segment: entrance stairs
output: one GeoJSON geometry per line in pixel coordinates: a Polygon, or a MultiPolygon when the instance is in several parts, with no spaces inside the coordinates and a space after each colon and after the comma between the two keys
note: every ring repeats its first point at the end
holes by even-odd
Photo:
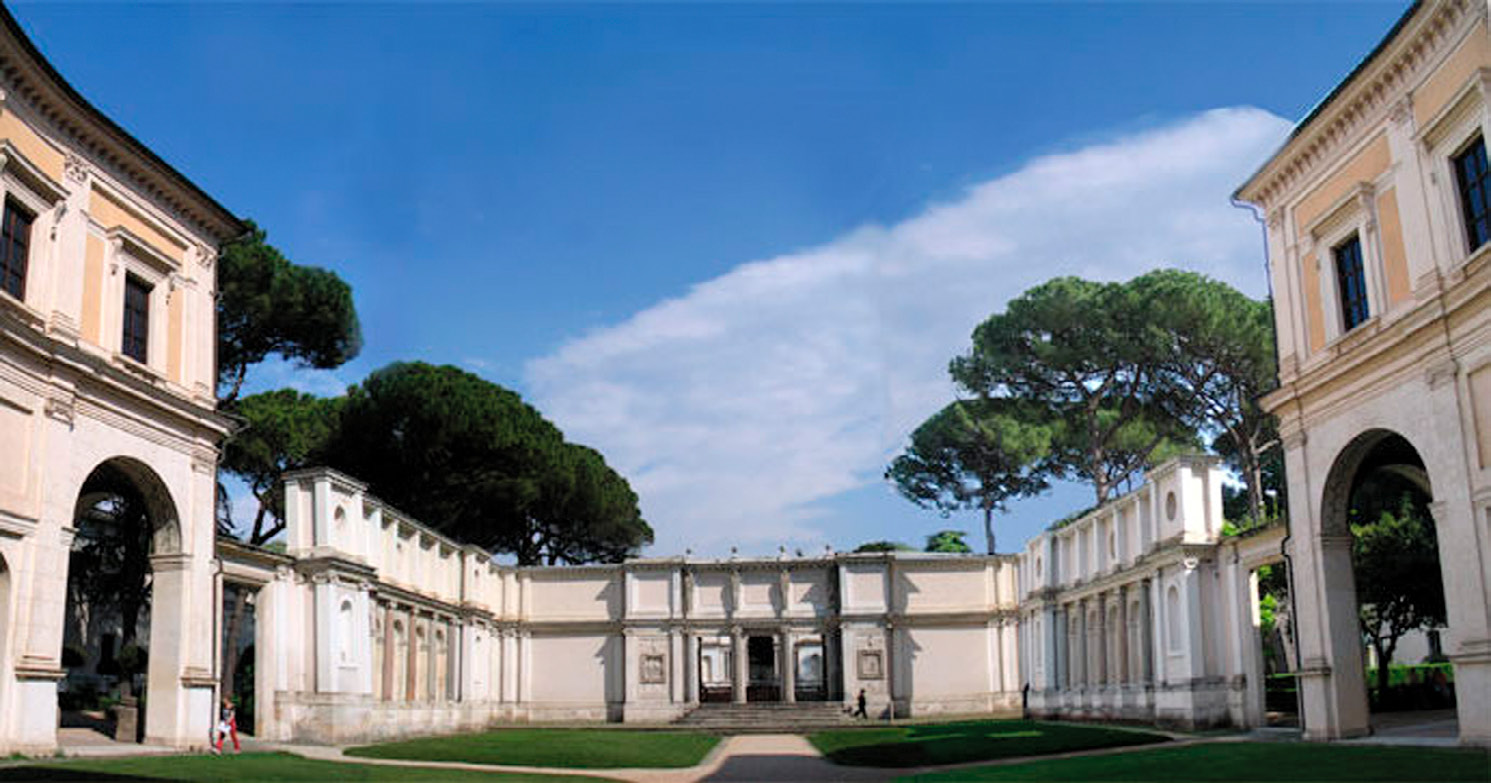
{"type": "Polygon", "coordinates": [[[840,702],[752,702],[743,704],[727,703],[705,703],[674,721],[675,726],[732,734],[799,733],[820,729],[854,725],[857,721],[850,717],[847,706],[840,702]]]}

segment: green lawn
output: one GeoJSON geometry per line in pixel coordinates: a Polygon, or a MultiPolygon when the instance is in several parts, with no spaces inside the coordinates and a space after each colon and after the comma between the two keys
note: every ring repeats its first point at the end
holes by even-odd
{"type": "Polygon", "coordinates": [[[1135,730],[1018,720],[971,720],[939,724],[825,731],[810,735],[809,740],[831,761],[838,764],[881,767],[911,767],[1049,754],[1088,749],[1162,742],[1167,740],[1166,736],[1135,730]]]}
{"type": "Polygon", "coordinates": [[[1153,749],[1103,756],[1045,760],[1013,765],[962,769],[956,771],[901,778],[898,783],[1005,781],[1082,783],[1129,783],[1171,781],[1194,783],[1391,783],[1476,781],[1482,783],[1491,779],[1491,753],[1482,750],[1403,747],[1320,745],[1311,743],[1248,743],[1236,742],[1153,749]]]}
{"type": "Polygon", "coordinates": [[[345,753],[355,756],[423,761],[455,761],[477,763],[573,768],[686,767],[696,765],[719,741],[718,737],[700,733],[669,731],[637,731],[606,729],[549,729],[505,729],[476,734],[455,735],[385,743],[348,749],[345,753]]]}
{"type": "Polygon", "coordinates": [[[566,776],[528,775],[357,764],[311,760],[280,753],[248,753],[217,757],[211,755],[62,760],[0,767],[0,781],[97,781],[101,783],[128,783],[150,781],[193,781],[199,783],[319,783],[326,781],[350,782],[427,783],[569,783],[604,779],[566,776]]]}

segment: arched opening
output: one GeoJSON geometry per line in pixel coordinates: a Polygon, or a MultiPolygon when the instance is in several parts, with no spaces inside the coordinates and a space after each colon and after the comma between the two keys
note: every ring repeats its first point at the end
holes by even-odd
{"type": "Polygon", "coordinates": [[[259,629],[258,611],[260,586],[224,580],[223,586],[222,625],[220,683],[220,696],[231,700],[235,704],[237,728],[240,734],[256,734],[259,713],[257,657],[259,629]]]}
{"type": "Polygon", "coordinates": [[[1425,720],[1452,719],[1455,706],[1453,669],[1443,655],[1441,640],[1448,630],[1430,478],[1419,452],[1406,438],[1387,430],[1374,430],[1355,439],[1339,456],[1326,485],[1321,529],[1327,537],[1350,537],[1355,607],[1345,607],[1358,620],[1363,676],[1338,679],[1337,687],[1362,691],[1348,696],[1366,701],[1377,731],[1425,720]]]}
{"type": "MultiPolygon", "coordinates": [[[[0,716],[11,714],[9,707],[14,696],[14,691],[9,684],[13,682],[13,662],[10,643],[10,609],[12,596],[9,565],[4,556],[0,554],[0,709],[0,716]]],[[[0,723],[0,729],[8,728],[0,723]]]]}
{"type": "Polygon", "coordinates": [[[1180,593],[1178,588],[1174,585],[1170,585],[1166,591],[1166,601],[1167,651],[1173,654],[1183,651],[1184,645],[1185,630],[1182,625],[1184,618],[1182,613],[1180,593]]]}
{"type": "Polygon", "coordinates": [[[130,458],[115,458],[99,464],[83,481],[75,504],[73,526],[75,532],[69,556],[61,662],[66,673],[59,692],[61,728],[103,734],[119,741],[138,742],[146,735],[145,705],[150,695],[147,673],[151,646],[153,583],[151,558],[180,550],[179,525],[174,503],[160,478],[146,465],[130,458]]]}

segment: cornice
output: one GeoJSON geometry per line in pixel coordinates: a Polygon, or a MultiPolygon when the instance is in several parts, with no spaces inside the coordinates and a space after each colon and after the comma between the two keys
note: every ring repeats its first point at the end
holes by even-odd
{"type": "Polygon", "coordinates": [[[1438,0],[1415,5],[1373,53],[1302,121],[1281,148],[1233,194],[1234,198],[1260,206],[1266,213],[1275,207],[1282,197],[1313,177],[1323,164],[1335,160],[1340,150],[1360,139],[1366,131],[1389,119],[1401,106],[1402,98],[1419,83],[1423,74],[1480,19],[1487,15],[1486,3],[1469,0],[1438,0]]]}
{"type": "Polygon", "coordinates": [[[90,103],[58,73],[26,35],[8,9],[0,5],[0,75],[15,94],[25,100],[51,126],[93,157],[92,164],[104,163],[130,181],[135,190],[181,218],[183,222],[220,243],[244,233],[244,225],[222,205],[90,103]]]}
{"type": "Polygon", "coordinates": [[[230,538],[219,536],[215,542],[216,555],[221,559],[254,564],[260,564],[272,567],[293,564],[295,559],[286,554],[250,544],[230,538]]]}
{"type": "Polygon", "coordinates": [[[1129,567],[1101,574],[1093,579],[1030,593],[1019,605],[1022,610],[1045,604],[1057,604],[1088,599],[1100,593],[1140,583],[1147,579],[1156,578],[1159,570],[1167,566],[1184,565],[1190,567],[1214,560],[1223,542],[1187,543],[1173,537],[1162,542],[1154,549],[1141,556],[1129,567]]]}
{"type": "Polygon", "coordinates": [[[354,583],[367,582],[371,584],[376,582],[376,570],[363,563],[331,555],[321,555],[295,559],[294,569],[304,577],[313,578],[326,576],[354,583]]]}

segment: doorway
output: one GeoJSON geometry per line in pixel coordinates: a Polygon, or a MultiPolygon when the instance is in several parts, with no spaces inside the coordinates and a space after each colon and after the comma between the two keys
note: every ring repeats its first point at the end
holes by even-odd
{"type": "Polygon", "coordinates": [[[780,678],[777,669],[778,658],[775,638],[769,636],[750,636],[747,640],[748,673],[747,702],[770,702],[781,701],[780,678]]]}

